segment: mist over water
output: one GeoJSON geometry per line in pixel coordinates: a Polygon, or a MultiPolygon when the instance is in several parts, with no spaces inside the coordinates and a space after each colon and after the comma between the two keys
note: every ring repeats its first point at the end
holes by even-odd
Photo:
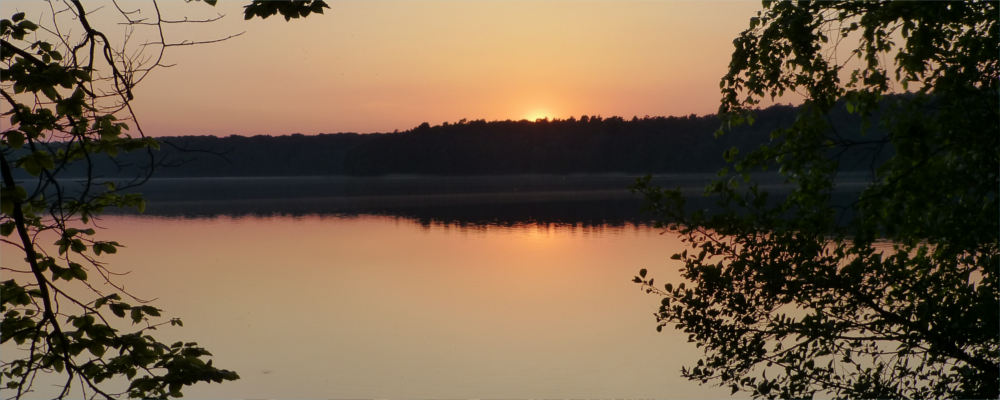
{"type": "MultiPolygon", "coordinates": [[[[137,189],[149,201],[143,215],[167,217],[198,218],[221,216],[331,216],[346,217],[370,215],[383,215],[412,219],[426,226],[437,224],[467,226],[512,226],[526,224],[554,224],[574,226],[599,226],[652,225],[656,216],[643,211],[643,198],[629,189],[639,176],[627,174],[530,175],[452,176],[392,175],[377,177],[316,176],[306,177],[153,178],[137,189]]],[[[689,207],[710,209],[715,206],[714,199],[703,196],[705,185],[718,177],[713,173],[699,174],[664,174],[652,176],[651,184],[661,187],[681,190],[689,207]]],[[[839,176],[833,199],[847,206],[871,178],[864,172],[845,172],[839,176]]],[[[762,188],[777,196],[787,194],[791,187],[778,176],[765,174],[753,176],[762,188]]],[[[133,215],[135,210],[111,210],[112,213],[133,215]]]]}

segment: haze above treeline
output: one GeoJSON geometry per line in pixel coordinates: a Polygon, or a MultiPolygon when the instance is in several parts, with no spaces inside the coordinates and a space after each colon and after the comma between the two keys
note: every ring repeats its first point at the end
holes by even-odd
{"type": "MultiPolygon", "coordinates": [[[[444,175],[564,174],[622,173],[645,174],[713,172],[726,165],[722,152],[733,147],[748,150],[767,142],[772,132],[793,122],[797,107],[773,106],[757,112],[753,125],[739,127],[717,139],[715,133],[722,123],[717,115],[633,118],[586,116],[561,120],[515,121],[462,121],[432,126],[426,123],[407,131],[363,134],[352,133],[270,136],[180,136],[159,138],[160,149],[152,153],[155,160],[155,177],[341,176],[374,176],[395,174],[444,175]]],[[[866,142],[885,135],[875,123],[867,133],[859,131],[858,117],[839,108],[829,116],[836,136],[844,140],[866,142]]],[[[842,170],[867,169],[873,157],[884,158],[891,149],[881,148],[876,144],[851,146],[849,153],[839,154],[842,170]]],[[[149,165],[148,155],[142,152],[119,155],[116,163],[100,162],[97,166],[100,175],[111,177],[135,174],[135,165],[149,165]]]]}

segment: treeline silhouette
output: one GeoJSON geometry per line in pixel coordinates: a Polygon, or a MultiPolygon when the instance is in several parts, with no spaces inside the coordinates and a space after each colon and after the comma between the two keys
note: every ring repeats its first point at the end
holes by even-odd
{"type": "MultiPolygon", "coordinates": [[[[582,116],[578,118],[530,121],[493,121],[475,120],[431,126],[427,123],[403,132],[360,134],[354,133],[272,136],[185,136],[161,138],[161,149],[154,152],[157,177],[335,176],[374,176],[394,174],[455,175],[610,173],[638,174],[712,172],[724,166],[723,152],[732,147],[752,149],[767,141],[771,132],[792,122],[797,108],[790,106],[772,106],[757,113],[755,123],[717,138],[714,134],[721,124],[718,116],[652,117],[624,119],[619,117],[582,116]]],[[[104,176],[112,176],[149,161],[144,154],[127,154],[116,163],[97,166],[104,176]]],[[[830,116],[839,135],[858,137],[856,117],[843,112],[830,116]]],[[[858,161],[871,155],[854,149],[854,153],[839,156],[858,160],[844,163],[847,169],[863,168],[867,164],[858,161]]]]}

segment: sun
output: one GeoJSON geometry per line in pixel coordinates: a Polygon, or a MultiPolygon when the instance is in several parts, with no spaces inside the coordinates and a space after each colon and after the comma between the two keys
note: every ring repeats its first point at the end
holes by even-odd
{"type": "Polygon", "coordinates": [[[541,119],[550,119],[550,113],[546,110],[535,110],[525,114],[524,119],[530,121],[535,121],[541,119]]]}

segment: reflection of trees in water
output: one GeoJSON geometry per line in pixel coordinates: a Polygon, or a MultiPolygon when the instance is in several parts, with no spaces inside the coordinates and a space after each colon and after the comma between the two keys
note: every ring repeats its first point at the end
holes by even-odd
{"type": "MultiPolygon", "coordinates": [[[[303,216],[347,217],[380,215],[411,220],[423,226],[496,227],[538,226],[552,224],[568,227],[623,227],[627,225],[651,225],[649,216],[643,212],[641,199],[626,189],[634,178],[626,175],[514,175],[497,177],[393,177],[371,178],[327,177],[173,179],[153,180],[142,190],[149,201],[145,215],[176,218],[303,216]]],[[[654,177],[662,186],[682,187],[691,208],[712,209],[716,201],[703,196],[702,184],[707,175],[686,174],[654,177]]],[[[843,205],[852,202],[864,176],[847,176],[835,195],[843,205]]],[[[768,188],[779,197],[783,189],[782,183],[775,181],[768,188]]]]}
{"type": "Polygon", "coordinates": [[[183,202],[152,204],[144,215],[169,218],[260,217],[288,216],[293,217],[315,216],[341,218],[354,218],[370,216],[382,216],[412,221],[424,227],[441,226],[452,226],[464,229],[478,229],[488,227],[553,226],[574,228],[611,227],[623,227],[627,225],[648,225],[648,219],[640,212],[639,201],[635,199],[613,200],[565,201],[494,204],[452,204],[408,206],[369,206],[343,203],[326,199],[290,199],[286,200],[183,202]]]}

